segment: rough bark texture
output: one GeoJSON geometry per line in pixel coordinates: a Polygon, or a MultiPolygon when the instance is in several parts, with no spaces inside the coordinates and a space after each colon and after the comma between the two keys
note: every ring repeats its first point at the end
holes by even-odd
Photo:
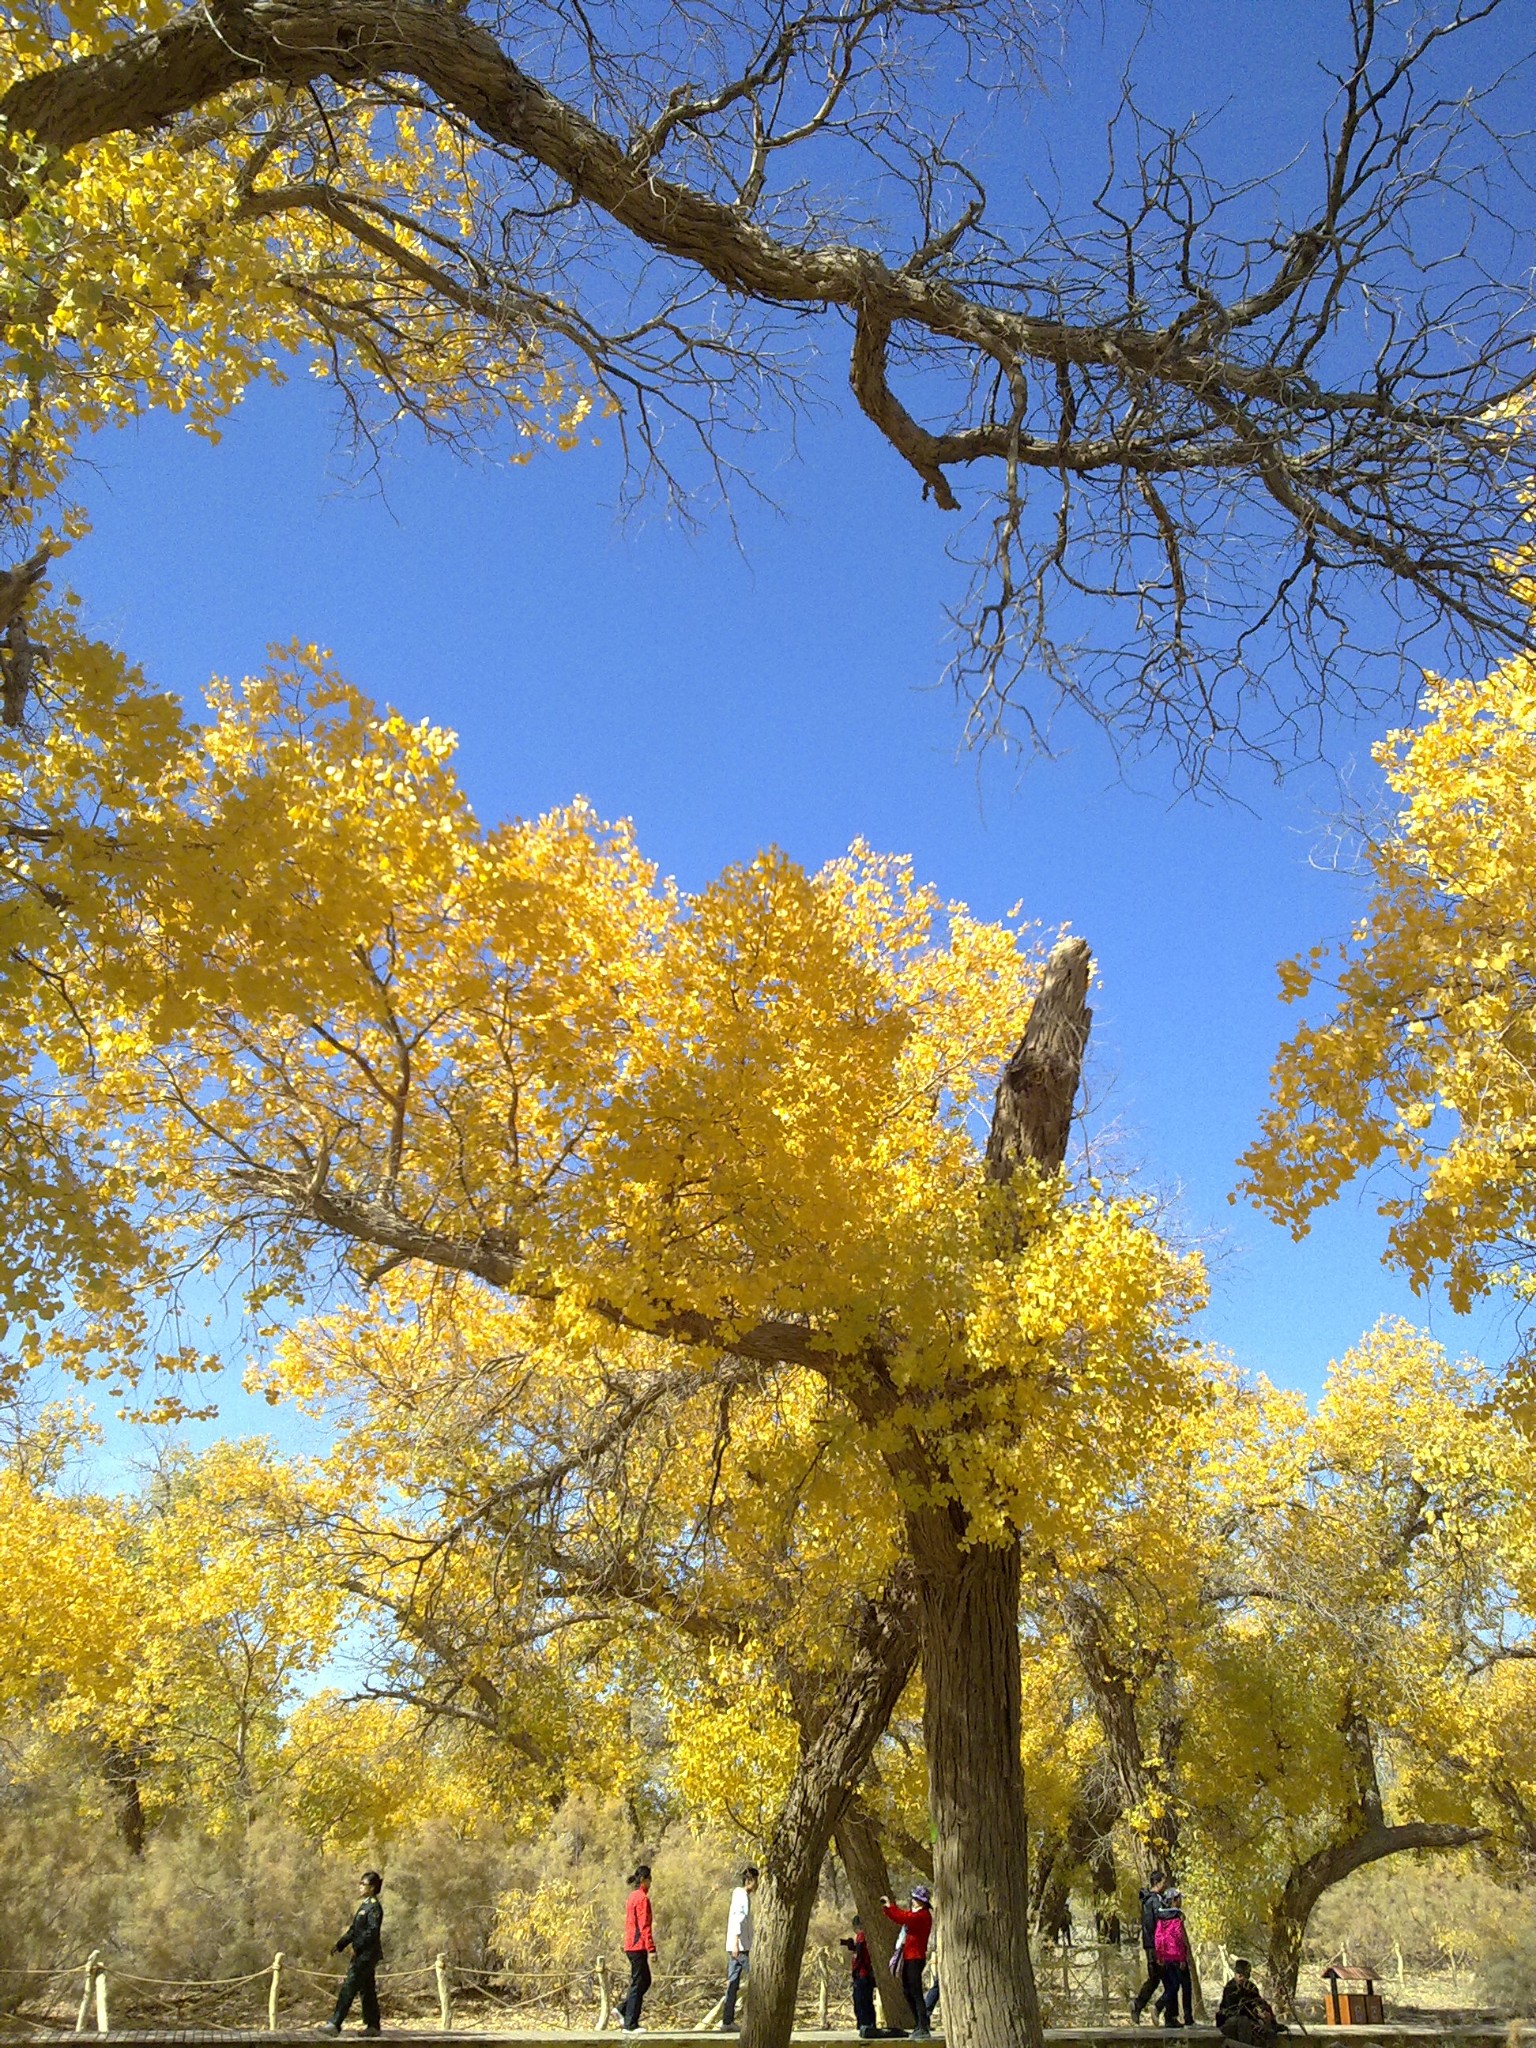
{"type": "Polygon", "coordinates": [[[986,1153],[988,1177],[1004,1184],[1024,1165],[1048,1174],[1058,1171],[1064,1161],[1092,1016],[1086,1002],[1091,960],[1090,949],[1082,939],[1066,939],[1052,950],[1022,1038],[999,1081],[986,1153]]]}
{"type": "Polygon", "coordinates": [[[917,1659],[917,1619],[911,1585],[904,1579],[863,1612],[846,1676],[803,1752],[761,1866],[760,1885],[754,1902],[751,1986],[743,2023],[744,2048],[788,2048],[808,1924],[823,1860],[876,1743],[887,1726],[917,1659]]]}
{"type": "Polygon", "coordinates": [[[13,621],[22,616],[47,572],[51,551],[43,546],[21,564],[0,571],[0,630],[9,627],[13,621]]]}
{"type": "Polygon", "coordinates": [[[880,1931],[889,1924],[884,1920],[881,1900],[892,1892],[892,1881],[880,1834],[863,1804],[856,1798],[849,1802],[835,1830],[835,1843],[869,1941],[871,1957],[875,1965],[875,1985],[884,2027],[906,2030],[914,2021],[899,1984],[882,1965],[880,1931]]]}
{"type": "MultiPolygon", "coordinates": [[[[943,1925],[945,2033],[954,2048],[1039,2048],[1042,2031],[1030,1953],[1030,1896],[1025,1798],[1020,1750],[1019,1552],[1017,1542],[973,1545],[961,1509],[909,1508],[906,1519],[921,1616],[930,1812],[936,1835],[935,1890],[943,1925]]],[[[1004,1186],[1020,1171],[1054,1176],[1064,1162],[1091,1019],[1086,1001],[1091,955],[1082,939],[1065,939],[1053,949],[1021,1040],[1000,1080],[987,1151],[988,1178],[1004,1186]]]]}
{"type": "Polygon", "coordinates": [[[930,1810],[936,1834],[935,1874],[944,1945],[943,1991],[946,2038],[960,2048],[1039,2048],[1040,2018],[1031,1962],[1026,1812],[1020,1748],[1019,1557],[1017,1545],[963,1547],[948,1517],[913,1518],[922,1620],[930,1810]]]}
{"type": "Polygon", "coordinates": [[[784,2048],[791,2038],[801,1962],[818,1883],[820,1861],[803,1843],[794,1845],[765,1864],[753,1903],[753,1937],[750,1984],[742,2020],[743,2040],[754,2048],[784,2048]]]}

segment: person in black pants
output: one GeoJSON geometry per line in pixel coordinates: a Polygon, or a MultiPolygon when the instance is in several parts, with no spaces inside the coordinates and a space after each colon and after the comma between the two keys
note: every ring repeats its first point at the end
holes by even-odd
{"type": "Polygon", "coordinates": [[[1140,1893],[1140,1913],[1141,1941],[1146,1969],[1145,1980],[1131,2002],[1131,2016],[1134,2023],[1139,2024],[1142,2013],[1148,2002],[1154,2000],[1154,2015],[1160,2013],[1162,2005],[1162,1973],[1154,1952],[1156,1922],[1164,1888],[1168,1880],[1161,1870],[1151,1873],[1148,1884],[1140,1893]]]}
{"type": "Polygon", "coordinates": [[[341,1985],[333,2018],[324,2024],[322,2031],[338,2035],[355,1996],[360,2000],[366,2035],[377,2036],[381,2031],[375,1973],[382,1958],[381,1936],[383,1915],[381,1899],[382,1879],[377,1871],[367,1871],[360,1877],[360,1901],[347,1932],[333,1946],[333,1955],[350,1948],[353,1957],[341,1985]]]}
{"type": "Polygon", "coordinates": [[[652,1909],[649,1895],[652,1875],[650,1865],[641,1863],[629,1879],[632,1888],[626,1902],[624,1949],[630,1965],[630,1984],[621,2008],[622,2029],[626,2032],[639,2031],[644,1997],[652,1983],[651,1961],[656,1952],[652,1909]]]}
{"type": "Polygon", "coordinates": [[[1192,1954],[1182,1910],[1182,1895],[1175,1885],[1164,1890],[1159,1910],[1155,1938],[1155,1954],[1163,1973],[1162,2022],[1165,2028],[1189,2027],[1192,2023],[1192,1954]],[[1182,2006],[1182,2021],[1177,2017],[1182,2006]]]}
{"type": "Polygon", "coordinates": [[[875,2039],[878,2034],[874,1970],[861,1920],[856,1914],[852,1920],[853,1934],[841,1938],[841,1945],[851,1952],[851,1993],[856,2029],[862,2039],[875,2039]]]}
{"type": "Polygon", "coordinates": [[[930,2036],[923,1981],[933,1922],[930,1890],[919,1883],[911,1888],[911,1909],[898,1908],[888,1896],[881,1899],[887,1917],[902,1927],[902,1934],[897,1953],[892,1962],[893,1971],[898,1969],[904,1996],[915,2020],[909,2038],[927,2040],[930,2036]]]}

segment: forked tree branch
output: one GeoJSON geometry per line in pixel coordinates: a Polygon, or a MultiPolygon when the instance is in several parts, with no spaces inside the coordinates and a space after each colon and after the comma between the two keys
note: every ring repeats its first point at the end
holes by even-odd
{"type": "MultiPolygon", "coordinates": [[[[220,110],[272,108],[258,88],[327,94],[326,123],[358,131],[391,105],[434,112],[486,168],[482,249],[447,250],[420,224],[389,218],[324,173],[323,152],[250,179],[245,216],[274,218],[299,205],[327,219],[372,261],[468,320],[559,335],[658,446],[649,415],[689,383],[709,394],[691,422],[712,450],[734,379],[745,425],[771,377],[766,343],[735,344],[736,327],[824,311],[845,316],[856,401],[941,508],[959,510],[964,476],[982,474],[998,505],[963,626],[959,669],[984,725],[1031,669],[1131,739],[1173,736],[1193,771],[1224,741],[1272,752],[1300,713],[1395,687],[1362,670],[1360,608],[1400,650],[1432,634],[1492,655],[1525,643],[1526,612],[1507,565],[1527,534],[1520,415],[1530,399],[1532,237],[1516,148],[1484,101],[1502,82],[1489,71],[1447,81],[1453,49],[1506,10],[1510,0],[1440,0],[1404,31],[1383,0],[1338,0],[1347,35],[1332,109],[1304,168],[1274,183],[1209,177],[1190,133],[1157,128],[1128,101],[1113,170],[1086,226],[1051,211],[1029,232],[992,229],[977,173],[952,149],[937,109],[912,108],[899,37],[911,29],[971,38],[993,0],[847,0],[761,21],[739,0],[712,81],[686,0],[674,0],[685,50],[628,51],[582,27],[588,94],[556,90],[529,74],[504,29],[429,0],[210,0],[157,31],[17,79],[0,98],[0,133],[28,148],[0,157],[0,212],[16,217],[46,185],[35,151],[66,156],[110,134],[170,132],[218,148],[220,110]],[[907,186],[920,218],[906,250],[849,226],[791,182],[775,192],[768,175],[796,146],[835,137],[907,186]],[[711,297],[636,329],[665,339],[626,379],[623,338],[583,300],[603,286],[642,297],[658,264],[672,304],[701,288],[711,297]],[[1454,256],[1419,239],[1440,232],[1448,201],[1466,209],[1466,247],[1454,256]],[[1096,615],[1124,622],[1108,640],[1063,628],[1096,615]]],[[[306,283],[306,304],[344,350],[370,351],[369,311],[306,283]]],[[[995,0],[994,44],[1007,40],[1009,0],[995,0]]]]}

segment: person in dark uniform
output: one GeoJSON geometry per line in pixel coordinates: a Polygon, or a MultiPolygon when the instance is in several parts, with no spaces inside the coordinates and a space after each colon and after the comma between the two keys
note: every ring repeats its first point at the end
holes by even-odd
{"type": "Polygon", "coordinates": [[[339,1990],[335,2012],[322,2030],[333,2035],[338,2034],[356,1996],[360,2001],[366,2035],[377,2036],[381,2032],[376,1973],[382,1958],[382,1879],[378,1871],[366,1871],[359,1880],[360,1899],[349,1928],[333,1946],[333,1955],[350,1948],[353,1956],[339,1990]]]}

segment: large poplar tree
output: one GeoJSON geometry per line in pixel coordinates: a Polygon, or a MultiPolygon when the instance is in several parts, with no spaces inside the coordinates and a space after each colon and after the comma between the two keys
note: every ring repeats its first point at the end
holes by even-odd
{"type": "MultiPolygon", "coordinates": [[[[131,935],[136,959],[158,965],[171,1014],[153,1035],[130,1020],[93,1019],[94,1060],[74,1113],[89,1142],[142,1179],[146,1269],[165,1284],[212,1257],[252,1259],[255,1307],[334,1283],[338,1264],[365,1287],[404,1267],[520,1301],[540,1338],[573,1363],[610,1354],[616,1335],[642,1335],[689,1376],[723,1362],[819,1383],[882,1469],[915,1573],[938,1888],[947,1917],[949,2026],[965,2043],[1034,2039],[1019,1733],[1019,1536],[1045,1543],[1141,1456],[1153,1415],[1184,1384],[1177,1329],[1201,1282],[1132,1202],[1069,1194],[1060,1174],[1086,1033],[1087,947],[1066,938],[1043,961],[1024,933],[940,905],[901,865],[860,851],[813,877],[768,853],[690,897],[659,881],[629,840],[580,811],[483,831],[455,785],[441,735],[370,715],[331,679],[254,682],[180,762],[171,784],[200,831],[201,863],[157,878],[152,914],[131,935]]],[[[817,1780],[781,1884],[786,1911],[840,1816],[844,1778],[817,1780]]],[[[79,1342],[113,1347],[112,1305],[79,1342]]],[[[142,1304],[126,1307],[125,1343],[142,1344],[142,1304]]]]}

